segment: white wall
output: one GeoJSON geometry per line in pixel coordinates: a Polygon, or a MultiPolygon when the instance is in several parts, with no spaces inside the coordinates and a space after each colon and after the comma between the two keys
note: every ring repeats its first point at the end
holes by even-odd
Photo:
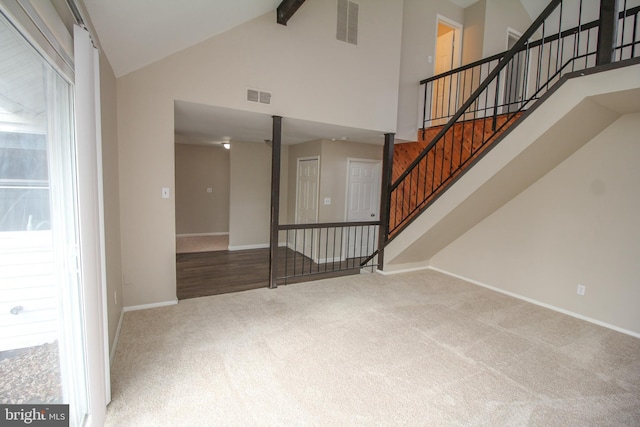
{"type": "Polygon", "coordinates": [[[509,28],[513,29],[522,34],[530,27],[532,20],[520,1],[506,0],[486,0],[485,21],[483,43],[483,58],[494,55],[507,50],[507,36],[509,28]]]}
{"type": "MultiPolygon", "coordinates": [[[[329,1],[308,1],[286,26],[276,25],[274,13],[270,13],[118,79],[119,152],[123,272],[125,277],[125,304],[129,306],[175,300],[175,198],[160,198],[161,187],[174,187],[174,99],[314,121],[388,132],[396,129],[402,12],[402,0],[361,0],[359,46],[355,46],[335,40],[337,3],[329,1]],[[272,91],[272,105],[247,103],[245,99],[247,87],[272,91]]],[[[231,204],[230,239],[234,239],[233,200],[231,204]]],[[[262,234],[256,233],[254,241],[262,240],[262,234]]],[[[246,243],[244,238],[234,242],[239,245],[246,243]]]]}
{"type": "Polygon", "coordinates": [[[640,244],[640,224],[637,219],[640,208],[640,197],[637,189],[640,173],[635,161],[640,157],[640,145],[636,137],[640,132],[640,113],[624,115],[565,161],[515,198],[431,258],[431,266],[516,294],[640,334],[640,312],[637,307],[640,296],[640,244]],[[576,294],[577,284],[586,285],[586,295],[581,297],[576,294]]]}
{"type": "Polygon", "coordinates": [[[231,149],[230,181],[232,190],[230,196],[229,246],[232,249],[244,249],[259,246],[269,245],[271,180],[271,149],[265,144],[246,142],[234,142],[231,149]]]}
{"type": "Polygon", "coordinates": [[[189,144],[195,138],[183,135],[176,135],[175,156],[176,234],[223,233],[229,233],[229,223],[230,165],[230,151],[220,146],[189,144]],[[209,187],[212,191],[208,192],[209,187]]]}

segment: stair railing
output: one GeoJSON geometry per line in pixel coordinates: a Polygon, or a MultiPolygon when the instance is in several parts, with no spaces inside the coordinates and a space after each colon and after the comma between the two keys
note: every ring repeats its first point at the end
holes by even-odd
{"type": "MultiPolygon", "coordinates": [[[[482,59],[420,81],[422,96],[423,122],[422,129],[444,124],[457,112],[458,106],[462,104],[498,64],[508,51],[504,51],[495,55],[482,59]]],[[[575,43],[573,47],[576,53],[571,64],[571,72],[589,67],[595,59],[595,52],[582,51],[597,39],[599,20],[595,19],[585,24],[580,24],[561,33],[549,37],[545,40],[550,43],[560,38],[565,46],[575,43]],[[585,44],[579,44],[581,37],[585,44]],[[583,64],[578,64],[578,60],[582,60],[583,64]]],[[[638,17],[640,6],[628,8],[625,0],[623,10],[619,12],[619,31],[615,51],[615,62],[636,57],[636,52],[640,43],[639,38],[640,31],[638,17]]],[[[522,49],[534,48],[541,44],[541,39],[530,43],[522,49]]],[[[517,94],[512,86],[513,96],[517,94]]],[[[504,101],[501,107],[506,106],[504,101]]],[[[517,101],[512,104],[517,105],[517,101]]]]}
{"type": "MultiPolygon", "coordinates": [[[[503,131],[556,84],[567,73],[591,68],[597,65],[598,51],[606,48],[599,46],[599,20],[584,22],[588,17],[583,7],[583,0],[552,0],[530,27],[509,51],[424,81],[424,126],[448,120],[432,140],[392,185],[389,195],[389,235],[391,239],[425,209],[473,163],[491,148],[503,131]],[[463,104],[452,114],[450,104],[463,104]]],[[[612,62],[638,57],[638,42],[638,7],[627,10],[626,0],[618,18],[622,20],[617,36],[609,47],[612,62]]],[[[609,3],[616,0],[601,0],[609,3]]]]}

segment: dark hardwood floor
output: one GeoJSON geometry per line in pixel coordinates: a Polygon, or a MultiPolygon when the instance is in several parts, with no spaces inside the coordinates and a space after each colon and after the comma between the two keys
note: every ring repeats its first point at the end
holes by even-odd
{"type": "MultiPolygon", "coordinates": [[[[179,300],[268,287],[269,281],[269,249],[254,249],[238,251],[222,251],[180,254],[176,254],[177,288],[177,296],[179,300]]],[[[278,277],[288,276],[288,279],[278,279],[278,285],[288,284],[359,273],[359,259],[349,259],[345,261],[325,264],[316,264],[311,260],[289,249],[280,248],[278,255],[278,277]],[[299,276],[304,269],[305,274],[314,273],[311,275],[299,276]],[[287,275],[283,274],[286,267],[287,275]]]]}

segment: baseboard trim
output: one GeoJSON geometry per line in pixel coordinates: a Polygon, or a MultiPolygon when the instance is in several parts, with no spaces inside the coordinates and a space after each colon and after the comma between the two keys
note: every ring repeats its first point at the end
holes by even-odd
{"type": "Polygon", "coordinates": [[[388,271],[380,270],[378,268],[377,272],[383,275],[392,275],[411,272],[420,271],[432,268],[428,266],[420,266],[418,267],[414,267],[395,270],[388,271]]]}
{"type": "Polygon", "coordinates": [[[229,251],[237,251],[242,250],[259,249],[268,248],[271,246],[267,243],[265,244],[261,244],[245,245],[231,246],[231,244],[228,248],[229,251]]]}
{"type": "Polygon", "coordinates": [[[138,305],[132,306],[127,306],[123,308],[123,311],[126,312],[133,311],[142,310],[161,307],[179,304],[177,299],[173,300],[155,303],[138,305]]]}
{"type": "Polygon", "coordinates": [[[176,234],[177,239],[178,238],[185,237],[198,237],[219,236],[228,236],[230,232],[216,232],[212,233],[196,233],[180,234],[176,234]]]}
{"type": "Polygon", "coordinates": [[[124,307],[121,311],[114,338],[114,339],[110,353],[110,367],[111,365],[112,367],[115,356],[119,340],[124,313],[125,312],[124,307]]]}
{"type": "Polygon", "coordinates": [[[430,265],[427,269],[428,269],[442,273],[488,289],[493,291],[519,299],[554,311],[579,319],[628,335],[638,338],[640,338],[640,334],[605,322],[567,310],[550,304],[545,303],[508,291],[453,273],[430,265]]]}

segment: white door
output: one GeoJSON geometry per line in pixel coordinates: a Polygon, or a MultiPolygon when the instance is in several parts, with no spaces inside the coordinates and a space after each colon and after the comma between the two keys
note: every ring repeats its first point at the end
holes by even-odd
{"type": "MultiPolygon", "coordinates": [[[[319,173],[319,158],[312,158],[310,159],[298,159],[297,176],[296,211],[296,224],[309,224],[318,222],[318,195],[319,173]]],[[[297,232],[295,238],[295,250],[302,253],[306,256],[313,258],[313,246],[317,246],[317,242],[314,242],[314,234],[311,229],[297,232]]]]}
{"type": "MultiPolygon", "coordinates": [[[[360,221],[377,221],[379,217],[380,177],[381,162],[355,161],[349,160],[348,165],[347,218],[347,222],[360,221]]],[[[377,249],[377,226],[356,226],[350,227],[345,236],[348,258],[367,257],[377,249]]]]}

